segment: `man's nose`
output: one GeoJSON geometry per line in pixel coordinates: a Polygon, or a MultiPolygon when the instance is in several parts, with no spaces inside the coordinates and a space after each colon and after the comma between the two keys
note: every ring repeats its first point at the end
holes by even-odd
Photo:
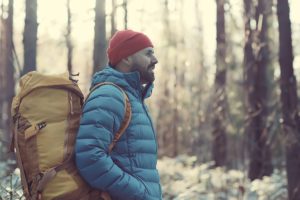
{"type": "Polygon", "coordinates": [[[153,55],[152,62],[153,64],[157,64],[158,62],[157,58],[153,55]]]}

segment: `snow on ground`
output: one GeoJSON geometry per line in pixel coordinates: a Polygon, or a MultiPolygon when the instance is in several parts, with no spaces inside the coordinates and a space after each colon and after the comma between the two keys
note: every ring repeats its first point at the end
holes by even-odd
{"type": "Polygon", "coordinates": [[[261,180],[255,180],[251,182],[246,176],[244,172],[233,170],[226,170],[223,168],[218,168],[212,169],[211,167],[213,163],[207,163],[196,165],[196,157],[180,156],[174,159],[165,157],[158,161],[158,168],[160,172],[162,186],[164,194],[164,200],[242,200],[287,200],[287,185],[285,172],[282,172],[275,170],[271,177],[265,177],[261,180]]]}
{"type": "MultiPolygon", "coordinates": [[[[196,164],[196,157],[192,156],[185,156],[183,155],[176,158],[172,158],[164,157],[158,161],[158,168],[160,172],[164,200],[283,200],[287,199],[287,191],[286,174],[277,170],[274,171],[273,175],[269,177],[265,177],[261,180],[256,180],[251,182],[246,178],[245,173],[237,170],[226,170],[223,168],[216,168],[214,169],[211,167],[213,163],[196,164]]],[[[23,200],[18,168],[12,175],[0,179],[0,200],[19,200],[23,200]]]]}

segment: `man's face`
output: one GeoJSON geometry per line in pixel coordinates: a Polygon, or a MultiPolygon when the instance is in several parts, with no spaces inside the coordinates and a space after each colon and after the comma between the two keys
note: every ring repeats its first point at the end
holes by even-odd
{"type": "Polygon", "coordinates": [[[158,62],[156,57],[154,56],[154,52],[152,47],[148,47],[146,48],[141,50],[130,56],[131,64],[131,70],[129,71],[138,71],[140,74],[140,79],[142,84],[147,84],[145,83],[153,82],[155,79],[154,71],[155,65],[158,62]]]}

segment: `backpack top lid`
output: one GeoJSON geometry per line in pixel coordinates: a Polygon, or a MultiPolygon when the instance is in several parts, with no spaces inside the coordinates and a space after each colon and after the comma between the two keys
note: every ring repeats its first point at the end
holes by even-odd
{"type": "Polygon", "coordinates": [[[47,75],[40,73],[36,71],[33,71],[26,74],[20,78],[20,82],[19,83],[20,89],[19,93],[15,96],[13,101],[11,111],[13,117],[18,111],[18,108],[22,99],[32,91],[38,88],[47,87],[59,88],[61,89],[70,90],[79,96],[82,100],[83,102],[84,97],[82,92],[78,86],[77,83],[71,80],[68,72],[62,74],[54,75],[47,75]]]}

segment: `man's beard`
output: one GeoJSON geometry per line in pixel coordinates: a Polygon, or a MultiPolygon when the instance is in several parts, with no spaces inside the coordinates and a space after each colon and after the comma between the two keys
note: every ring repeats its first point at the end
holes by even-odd
{"type": "Polygon", "coordinates": [[[148,68],[144,68],[138,65],[134,65],[132,69],[132,71],[135,71],[139,72],[140,76],[140,80],[142,84],[149,83],[149,82],[153,82],[155,80],[154,71],[154,64],[151,64],[146,67],[148,68]]]}

